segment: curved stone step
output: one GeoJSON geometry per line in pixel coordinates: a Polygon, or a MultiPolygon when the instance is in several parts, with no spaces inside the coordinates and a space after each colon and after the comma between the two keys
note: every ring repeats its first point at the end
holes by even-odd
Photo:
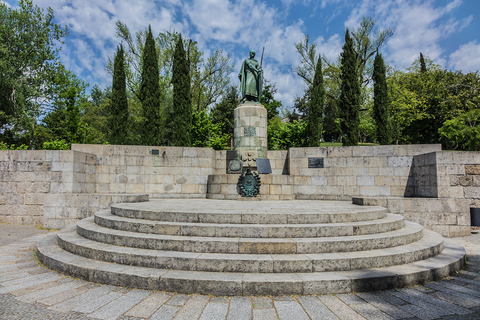
{"type": "Polygon", "coordinates": [[[382,207],[354,205],[350,202],[342,201],[310,201],[306,200],[290,201],[263,201],[260,210],[257,203],[247,201],[243,202],[224,200],[186,199],[181,202],[169,199],[151,200],[149,202],[132,204],[131,203],[115,204],[111,206],[111,214],[127,218],[174,222],[240,224],[304,224],[335,223],[374,220],[386,217],[386,209],[382,207]]]}
{"type": "Polygon", "coordinates": [[[462,267],[465,262],[465,249],[445,240],[445,248],[439,255],[424,260],[402,265],[380,268],[360,270],[335,272],[291,273],[238,273],[171,270],[122,265],[90,259],[78,256],[63,250],[55,243],[56,235],[51,235],[38,243],[38,258],[49,268],[76,277],[95,282],[154,290],[172,291],[189,294],[193,293],[219,295],[297,295],[356,292],[374,290],[381,290],[417,284],[447,276],[462,267]]]}
{"type": "Polygon", "coordinates": [[[102,211],[95,214],[95,222],[99,225],[108,228],[143,233],[205,237],[233,237],[256,238],[305,238],[346,236],[378,233],[390,231],[402,228],[404,225],[404,218],[400,215],[388,214],[385,218],[374,220],[354,222],[315,224],[239,224],[176,222],[155,221],[126,218],[113,215],[108,211],[102,211]]]}
{"type": "Polygon", "coordinates": [[[57,241],[60,247],[69,252],[85,257],[103,261],[136,266],[166,269],[201,271],[260,273],[280,273],[334,271],[342,271],[390,266],[408,263],[429,258],[440,253],[443,248],[443,238],[439,235],[430,231],[425,231],[424,237],[417,242],[393,248],[340,253],[302,254],[236,254],[214,253],[200,253],[169,251],[123,247],[101,243],[86,239],[77,234],[73,228],[58,235],[57,241]]]}
{"type": "Polygon", "coordinates": [[[410,243],[419,240],[422,236],[423,228],[418,224],[402,220],[406,227],[401,229],[375,234],[360,235],[340,237],[305,238],[262,238],[204,237],[165,235],[141,233],[112,229],[96,225],[91,217],[82,220],[77,223],[77,233],[85,238],[96,241],[115,245],[147,249],[190,252],[213,253],[267,254],[292,254],[344,252],[387,248],[410,243]]]}

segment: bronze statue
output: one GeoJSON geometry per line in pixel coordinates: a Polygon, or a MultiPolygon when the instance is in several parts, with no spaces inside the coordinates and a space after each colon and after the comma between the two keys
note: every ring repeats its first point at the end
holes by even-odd
{"type": "Polygon", "coordinates": [[[263,71],[261,66],[255,58],[255,51],[251,49],[250,54],[250,58],[245,59],[243,63],[239,74],[239,78],[241,83],[241,87],[240,89],[242,97],[242,102],[248,101],[259,102],[261,97],[263,81],[263,71]]]}

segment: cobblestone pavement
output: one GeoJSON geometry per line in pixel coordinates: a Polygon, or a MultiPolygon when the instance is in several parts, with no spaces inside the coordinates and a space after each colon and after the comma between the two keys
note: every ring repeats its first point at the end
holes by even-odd
{"type": "Polygon", "coordinates": [[[189,319],[229,319],[293,319],[297,320],[312,319],[480,319],[480,234],[473,234],[468,237],[452,239],[465,247],[468,255],[468,266],[458,273],[443,280],[409,288],[376,292],[309,296],[261,297],[221,297],[201,295],[190,295],[125,288],[97,284],[61,275],[47,269],[38,263],[34,253],[35,244],[46,235],[38,234],[0,247],[0,319],[189,319]]]}

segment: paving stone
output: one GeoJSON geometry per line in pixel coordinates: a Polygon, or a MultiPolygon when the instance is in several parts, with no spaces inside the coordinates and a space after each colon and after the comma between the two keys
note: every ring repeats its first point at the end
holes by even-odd
{"type": "Polygon", "coordinates": [[[436,313],[429,310],[424,309],[415,305],[409,304],[405,304],[407,305],[402,305],[398,307],[401,308],[401,309],[411,314],[412,314],[421,319],[424,320],[438,319],[440,316],[436,313]]]}
{"type": "Polygon", "coordinates": [[[73,297],[60,303],[54,305],[48,308],[51,310],[62,312],[68,312],[75,308],[77,308],[89,303],[113,291],[115,287],[107,285],[93,288],[80,295],[73,297]]]}
{"type": "Polygon", "coordinates": [[[125,315],[140,318],[148,318],[154,314],[171,296],[171,293],[161,292],[154,292],[145,299],[128,311],[125,315]]]}
{"type": "Polygon", "coordinates": [[[339,318],[331,312],[317,297],[311,296],[298,296],[297,298],[299,302],[305,310],[312,320],[334,320],[339,318]]]}
{"type": "Polygon", "coordinates": [[[252,297],[232,297],[230,301],[229,312],[227,316],[227,320],[248,320],[252,319],[252,297]]]}
{"type": "Polygon", "coordinates": [[[391,320],[395,319],[380,310],[372,305],[365,303],[361,304],[354,304],[350,305],[350,307],[367,319],[384,320],[391,320]]]}
{"type": "Polygon", "coordinates": [[[455,284],[449,281],[440,281],[434,284],[434,288],[438,288],[438,286],[440,286],[462,293],[475,297],[480,298],[480,292],[463,287],[455,284]]]}
{"type": "Polygon", "coordinates": [[[180,294],[175,294],[173,297],[168,300],[165,304],[175,306],[181,307],[188,301],[189,297],[188,295],[180,294]]]}
{"type": "Polygon", "coordinates": [[[297,301],[274,301],[275,308],[276,308],[279,319],[283,320],[290,319],[301,320],[305,319],[308,320],[309,318],[301,306],[297,301]]]}
{"type": "Polygon", "coordinates": [[[429,310],[430,313],[434,314],[437,318],[441,316],[454,314],[455,313],[445,308],[430,303],[416,297],[411,296],[402,291],[398,290],[389,290],[388,293],[393,295],[411,304],[419,307],[425,310],[429,310]]]}
{"type": "Polygon", "coordinates": [[[64,301],[88,291],[89,290],[88,285],[76,289],[70,290],[50,296],[39,300],[37,300],[37,302],[45,305],[50,306],[57,304],[64,301]]]}
{"type": "Polygon", "coordinates": [[[271,297],[252,297],[252,302],[254,310],[255,309],[264,309],[273,308],[273,302],[271,297]]]}
{"type": "Polygon", "coordinates": [[[336,297],[332,295],[323,295],[318,297],[322,303],[336,315],[340,319],[351,320],[362,319],[366,319],[361,316],[347,305],[340,300],[336,297]]]}
{"type": "Polygon", "coordinates": [[[90,317],[100,319],[116,319],[148,296],[152,292],[143,290],[132,290],[132,291],[124,295],[104,306],[98,309],[94,312],[89,315],[90,317]]]}
{"type": "Polygon", "coordinates": [[[53,281],[51,282],[43,283],[41,284],[18,290],[10,292],[10,294],[14,295],[15,296],[20,296],[24,295],[38,291],[60,285],[58,281],[53,281]]]}
{"type": "Polygon", "coordinates": [[[226,303],[211,303],[211,302],[206,305],[200,318],[200,320],[220,320],[220,319],[224,320],[227,316],[228,310],[229,305],[226,303]]]}
{"type": "Polygon", "coordinates": [[[452,314],[456,314],[461,315],[469,314],[472,312],[465,308],[460,307],[454,304],[449,303],[443,300],[435,298],[431,296],[417,291],[412,289],[401,289],[400,292],[404,293],[414,299],[416,298],[427,302],[433,305],[435,305],[444,310],[446,310],[452,314]]]}
{"type": "Polygon", "coordinates": [[[176,315],[174,319],[177,320],[187,320],[198,319],[201,315],[205,307],[209,300],[209,296],[201,295],[192,295],[189,299],[176,315]]]}
{"type": "Polygon", "coordinates": [[[366,303],[365,301],[356,295],[354,294],[337,294],[336,296],[345,303],[349,305],[352,304],[357,304],[366,303]]]}
{"type": "Polygon", "coordinates": [[[230,298],[228,297],[212,297],[209,301],[209,303],[224,303],[228,304],[230,302],[230,298]]]}
{"type": "Polygon", "coordinates": [[[121,297],[123,294],[119,292],[111,292],[98,298],[86,304],[75,308],[71,310],[74,311],[82,313],[91,313],[100,308],[104,306],[121,297]]]}
{"type": "Polygon", "coordinates": [[[173,319],[181,307],[177,306],[169,305],[162,305],[150,318],[150,320],[169,320],[173,319]]]}
{"type": "Polygon", "coordinates": [[[440,291],[436,291],[428,295],[430,295],[456,305],[466,308],[472,308],[480,306],[480,302],[476,302],[463,298],[440,291]]]}
{"type": "Polygon", "coordinates": [[[32,281],[15,284],[9,286],[4,284],[3,283],[4,287],[0,288],[0,294],[3,293],[8,293],[17,290],[40,284],[52,281],[58,280],[60,277],[59,275],[51,273],[47,273],[43,278],[32,281]]]}
{"type": "Polygon", "coordinates": [[[357,293],[358,297],[359,296],[367,302],[381,310],[395,319],[403,319],[415,317],[409,313],[390,303],[382,299],[375,291],[375,293],[357,293]]]}
{"type": "Polygon", "coordinates": [[[18,300],[25,302],[31,302],[39,300],[44,300],[48,297],[52,296],[84,286],[88,283],[87,282],[81,281],[73,281],[71,282],[51,287],[46,289],[40,290],[27,294],[18,297],[18,300]]]}
{"type": "Polygon", "coordinates": [[[467,293],[459,292],[459,291],[444,287],[445,286],[437,285],[429,282],[429,286],[439,291],[455,296],[460,297],[458,298],[464,299],[470,301],[474,303],[479,303],[480,305],[480,298],[472,296],[467,293]]]}
{"type": "Polygon", "coordinates": [[[275,309],[271,308],[267,308],[269,309],[253,309],[253,320],[277,320],[279,319],[275,309]]]}

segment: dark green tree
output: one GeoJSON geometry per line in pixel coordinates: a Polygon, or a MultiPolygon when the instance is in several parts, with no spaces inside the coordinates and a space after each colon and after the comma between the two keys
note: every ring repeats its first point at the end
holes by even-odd
{"type": "Polygon", "coordinates": [[[373,79],[374,83],[374,99],[373,112],[376,125],[376,134],[379,143],[383,145],[390,144],[392,140],[391,134],[390,121],[389,107],[388,92],[386,78],[386,73],[384,61],[381,54],[377,54],[374,61],[373,79]]]}
{"type": "Polygon", "coordinates": [[[311,89],[311,98],[308,104],[309,111],[307,121],[307,128],[308,146],[313,147],[319,147],[322,139],[323,123],[324,104],[325,98],[325,92],[322,69],[322,62],[321,57],[319,55],[315,71],[314,81],[313,81],[311,89]]]}
{"type": "Polygon", "coordinates": [[[345,36],[345,42],[341,56],[341,81],[340,110],[340,122],[343,138],[343,146],[355,146],[358,144],[359,134],[359,120],[360,90],[357,66],[357,58],[353,46],[353,42],[347,28],[345,36]]]}
{"type": "Polygon", "coordinates": [[[160,103],[161,99],[161,93],[159,83],[159,76],[158,57],[156,51],[155,42],[151,31],[151,27],[149,26],[148,32],[145,43],[142,59],[142,77],[140,91],[140,99],[142,104],[143,122],[142,143],[145,145],[150,145],[155,146],[160,145],[162,140],[161,109],[160,103]]]}
{"type": "Polygon", "coordinates": [[[421,73],[425,73],[427,70],[426,64],[424,58],[423,54],[420,51],[420,66],[421,70],[420,68],[421,73]]]}
{"type": "Polygon", "coordinates": [[[127,144],[128,126],[129,122],[128,121],[129,116],[125,74],[124,61],[124,50],[122,45],[117,48],[117,52],[114,61],[114,67],[112,91],[112,96],[109,113],[109,144],[127,144]]]}
{"type": "Polygon", "coordinates": [[[214,106],[211,111],[212,123],[220,126],[222,134],[228,134],[232,139],[234,128],[234,117],[233,113],[239,102],[239,96],[238,98],[237,88],[234,86],[230,86],[227,90],[226,95],[222,97],[219,103],[214,106]]]}
{"type": "Polygon", "coordinates": [[[173,107],[169,110],[166,123],[168,127],[168,143],[172,146],[190,146],[191,142],[192,111],[190,85],[189,63],[188,62],[181,35],[180,35],[175,48],[173,61],[172,74],[173,96],[173,107]]]}
{"type": "Polygon", "coordinates": [[[268,121],[278,116],[279,112],[279,110],[278,109],[282,107],[282,103],[274,98],[274,95],[277,91],[277,87],[276,89],[275,84],[271,84],[266,81],[265,80],[265,85],[262,91],[261,102],[261,103],[267,110],[267,115],[268,121]]]}

